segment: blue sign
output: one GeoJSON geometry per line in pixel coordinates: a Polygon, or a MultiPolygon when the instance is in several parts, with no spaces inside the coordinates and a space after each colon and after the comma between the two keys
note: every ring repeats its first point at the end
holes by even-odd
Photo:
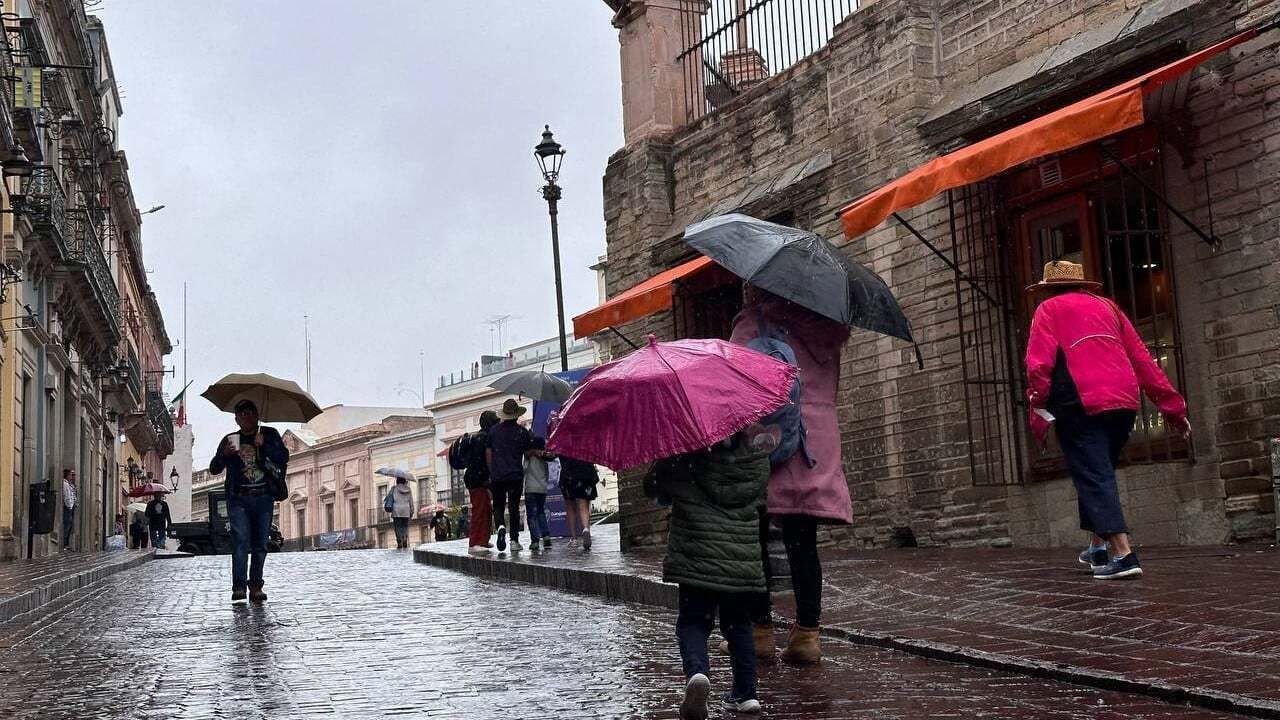
{"type": "MultiPolygon", "coordinates": [[[[549,530],[552,535],[558,537],[568,537],[568,530],[566,504],[557,484],[549,487],[546,503],[549,530]]],[[[544,401],[535,401],[533,407],[532,431],[536,436],[545,438],[548,419],[551,413],[559,409],[562,404],[544,401]]],[[[592,368],[582,368],[552,374],[565,380],[575,388],[592,368]]]]}

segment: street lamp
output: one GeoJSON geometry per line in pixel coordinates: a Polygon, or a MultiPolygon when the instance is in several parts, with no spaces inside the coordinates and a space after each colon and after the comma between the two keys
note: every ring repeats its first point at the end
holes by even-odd
{"type": "Polygon", "coordinates": [[[550,219],[559,334],[559,345],[562,371],[568,371],[568,362],[559,246],[558,239],[557,203],[561,196],[561,189],[557,183],[560,168],[565,151],[561,145],[555,141],[548,125],[544,125],[542,141],[533,149],[546,184],[540,191],[547,202],[550,219]]]}
{"type": "Polygon", "coordinates": [[[175,466],[174,468],[172,468],[169,476],[170,484],[171,489],[175,492],[178,490],[179,480],[179,473],[175,466]]]}

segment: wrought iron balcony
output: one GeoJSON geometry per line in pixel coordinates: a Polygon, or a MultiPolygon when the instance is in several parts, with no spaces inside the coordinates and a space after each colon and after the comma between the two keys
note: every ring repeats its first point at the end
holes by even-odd
{"type": "Polygon", "coordinates": [[[147,391],[146,396],[146,404],[147,418],[154,430],[157,438],[157,451],[163,458],[174,451],[174,426],[173,419],[163,398],[158,391],[147,391]]]}
{"type": "Polygon", "coordinates": [[[30,177],[23,178],[21,211],[27,216],[36,231],[48,237],[52,242],[57,258],[65,258],[67,253],[67,201],[59,181],[51,167],[36,167],[30,177]]]}
{"type": "Polygon", "coordinates": [[[109,264],[103,251],[98,229],[88,210],[76,209],[67,212],[67,226],[70,234],[67,243],[66,264],[82,272],[91,289],[101,315],[112,335],[118,334],[120,321],[120,296],[109,264]]]}

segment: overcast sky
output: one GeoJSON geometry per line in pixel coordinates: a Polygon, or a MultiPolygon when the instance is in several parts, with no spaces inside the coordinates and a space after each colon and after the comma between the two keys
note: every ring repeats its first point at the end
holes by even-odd
{"type": "MultiPolygon", "coordinates": [[[[228,371],[261,371],[304,380],[304,315],[309,315],[313,349],[313,393],[320,403],[418,405],[417,396],[396,387],[419,389],[419,352],[425,353],[427,401],[439,375],[463,369],[492,347],[491,316],[510,314],[505,346],[554,337],[556,325],[548,221],[532,150],[547,122],[566,149],[560,218],[566,313],[570,317],[596,304],[596,279],[589,267],[604,250],[601,179],[608,156],[622,145],[617,34],[601,0],[260,0],[105,0],[96,12],[104,21],[115,71],[125,97],[120,143],[128,154],[134,194],[141,209],[164,203],[166,209],[144,217],[144,257],[172,339],[182,340],[182,283],[188,283],[188,374],[195,394],[228,371]]],[[[232,422],[201,398],[189,405],[199,466],[232,422]]],[[[172,394],[182,386],[182,347],[168,361],[178,372],[166,384],[172,394]]]]}

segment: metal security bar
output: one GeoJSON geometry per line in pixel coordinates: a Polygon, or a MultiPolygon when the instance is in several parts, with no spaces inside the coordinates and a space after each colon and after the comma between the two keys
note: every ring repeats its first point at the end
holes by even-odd
{"type": "Polygon", "coordinates": [[[858,0],[712,0],[686,3],[681,18],[681,52],[676,59],[682,64],[688,123],[715,111],[752,86],[790,68],[828,43],[837,25],[858,9],[858,0]]]}

